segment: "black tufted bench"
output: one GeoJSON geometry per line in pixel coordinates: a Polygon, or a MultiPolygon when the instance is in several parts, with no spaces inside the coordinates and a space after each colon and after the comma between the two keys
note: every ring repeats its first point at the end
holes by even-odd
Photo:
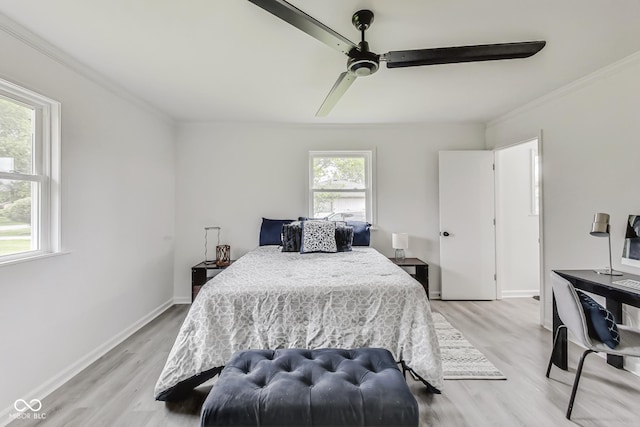
{"type": "Polygon", "coordinates": [[[351,350],[333,349],[305,350],[301,349],[251,350],[236,352],[226,366],[203,404],[200,426],[418,426],[418,406],[390,352],[379,348],[364,348],[351,350]]]}

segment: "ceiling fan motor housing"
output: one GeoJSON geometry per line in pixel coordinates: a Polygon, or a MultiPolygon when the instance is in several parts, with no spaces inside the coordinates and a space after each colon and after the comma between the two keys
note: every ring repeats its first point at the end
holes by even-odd
{"type": "Polygon", "coordinates": [[[380,56],[369,51],[368,43],[365,41],[359,42],[359,49],[353,49],[349,54],[349,58],[347,62],[347,67],[348,71],[358,76],[367,76],[376,72],[379,67],[379,60],[380,56]]]}

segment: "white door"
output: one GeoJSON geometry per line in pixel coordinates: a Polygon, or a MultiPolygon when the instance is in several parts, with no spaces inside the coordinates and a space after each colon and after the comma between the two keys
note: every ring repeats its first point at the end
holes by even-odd
{"type": "Polygon", "coordinates": [[[538,140],[534,140],[509,146],[495,151],[496,174],[495,178],[496,204],[496,254],[497,288],[499,297],[529,297],[540,295],[540,290],[539,199],[539,180],[537,170],[538,140]]]}
{"type": "Polygon", "coordinates": [[[443,300],[496,300],[495,261],[494,200],[494,153],[490,151],[440,151],[439,156],[440,247],[441,281],[441,296],[443,300]]]}

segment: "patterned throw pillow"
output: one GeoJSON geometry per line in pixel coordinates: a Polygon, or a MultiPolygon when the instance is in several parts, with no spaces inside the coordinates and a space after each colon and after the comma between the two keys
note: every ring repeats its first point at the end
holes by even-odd
{"type": "Polygon", "coordinates": [[[611,312],[604,308],[589,296],[579,290],[576,290],[578,295],[586,317],[589,336],[602,342],[612,349],[616,347],[620,342],[620,335],[616,324],[616,320],[611,312]]]}
{"type": "Polygon", "coordinates": [[[337,248],[335,236],[336,227],[334,223],[329,221],[302,221],[302,232],[300,253],[323,252],[329,252],[327,253],[337,252],[337,248]]]}

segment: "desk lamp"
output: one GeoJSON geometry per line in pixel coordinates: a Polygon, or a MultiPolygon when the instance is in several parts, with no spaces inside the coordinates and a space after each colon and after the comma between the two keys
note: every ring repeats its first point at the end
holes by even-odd
{"type": "Polygon", "coordinates": [[[595,214],[590,235],[598,237],[607,237],[609,244],[609,268],[602,270],[594,270],[596,273],[601,274],[613,276],[620,276],[623,274],[620,272],[614,271],[612,267],[611,247],[609,217],[610,218],[609,214],[603,213],[597,213],[595,214]]]}

